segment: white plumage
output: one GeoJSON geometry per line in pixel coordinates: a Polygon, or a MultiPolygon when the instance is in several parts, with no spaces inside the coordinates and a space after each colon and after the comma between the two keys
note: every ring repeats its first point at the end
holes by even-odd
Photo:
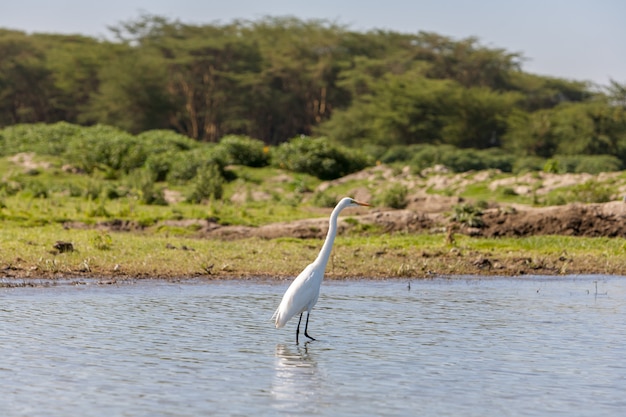
{"type": "Polygon", "coordinates": [[[299,314],[300,318],[298,324],[296,334],[296,344],[298,341],[300,324],[303,312],[307,311],[307,317],[304,334],[311,340],[316,340],[308,335],[308,323],[310,312],[316,303],[319,297],[320,286],[324,276],[325,270],[332,248],[337,231],[337,219],[339,214],[344,208],[354,206],[369,206],[369,204],[359,202],[350,198],[343,198],[336,206],[331,214],[329,222],[329,228],[325,242],[317,258],[302,271],[291,284],[285,293],[279,306],[272,317],[275,321],[276,328],[281,328],[293,317],[299,314]]]}

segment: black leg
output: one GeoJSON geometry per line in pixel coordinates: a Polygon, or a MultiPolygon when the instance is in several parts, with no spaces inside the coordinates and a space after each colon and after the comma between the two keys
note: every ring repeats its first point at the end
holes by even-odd
{"type": "Polygon", "coordinates": [[[305,327],[304,335],[307,337],[312,340],[316,340],[316,339],[307,334],[308,329],[308,325],[310,313],[308,311],[307,313],[307,317],[305,327]]]}
{"type": "MultiPolygon", "coordinates": [[[[296,344],[298,344],[299,334],[300,325],[303,313],[301,313],[298,324],[296,334],[296,344]]],[[[308,318],[307,321],[308,323],[308,318]]],[[[306,329],[305,332],[306,334],[306,329]]]]}

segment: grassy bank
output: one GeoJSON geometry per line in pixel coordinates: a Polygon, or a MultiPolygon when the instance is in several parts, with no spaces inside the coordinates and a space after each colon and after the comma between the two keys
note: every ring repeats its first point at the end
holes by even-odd
{"type": "MultiPolygon", "coordinates": [[[[249,277],[289,278],[294,276],[317,255],[322,243],[319,239],[282,238],[269,240],[250,238],[227,241],[212,239],[208,240],[139,232],[103,232],[95,230],[66,230],[58,224],[38,227],[9,227],[2,230],[3,249],[0,255],[1,275],[8,278],[24,278],[94,277],[109,279],[126,278],[249,277]],[[73,251],[61,252],[53,247],[57,241],[72,242],[73,251]]],[[[338,237],[327,270],[329,279],[358,278],[419,278],[443,275],[478,274],[484,275],[563,274],[611,274],[626,275],[626,240],[620,239],[545,236],[520,239],[516,238],[481,239],[457,235],[452,243],[442,234],[345,236],[338,237]]]]}
{"type": "MultiPolygon", "coordinates": [[[[343,196],[361,196],[375,206],[372,210],[399,208],[426,195],[459,196],[470,202],[547,205],[552,204],[602,202],[618,198],[626,191],[625,173],[563,175],[536,173],[513,175],[493,170],[463,173],[420,174],[399,166],[378,166],[332,181],[323,181],[313,176],[274,167],[253,167],[230,165],[224,168],[226,181],[220,185],[221,198],[211,197],[196,201],[187,198],[199,185],[193,181],[146,181],[139,171],[112,172],[99,168],[90,173],[64,166],[60,160],[35,154],[20,155],[0,158],[0,279],[79,277],[117,278],[254,277],[288,278],[295,276],[316,256],[322,245],[322,240],[287,237],[264,239],[248,237],[229,240],[202,237],[197,232],[200,223],[208,220],[220,226],[258,226],[317,217],[326,218],[337,198],[343,196]],[[102,230],[102,225],[116,222],[131,225],[123,231],[102,230]],[[74,250],[63,252],[54,246],[57,241],[70,242],[74,250]]],[[[365,225],[353,219],[356,226],[338,237],[327,271],[328,278],[417,278],[438,275],[483,274],[489,275],[554,274],[626,274],[626,241],[621,238],[594,238],[551,236],[487,239],[458,234],[451,239],[443,233],[385,233],[382,227],[365,225]]],[[[450,218],[455,210],[447,208],[440,215],[450,218]]],[[[355,213],[345,211],[345,218],[355,213]]]]}

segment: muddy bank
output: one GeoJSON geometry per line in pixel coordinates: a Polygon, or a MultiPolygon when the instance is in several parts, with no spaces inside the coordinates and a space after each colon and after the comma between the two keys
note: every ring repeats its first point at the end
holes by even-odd
{"type": "MultiPolygon", "coordinates": [[[[478,237],[524,237],[536,235],[557,235],[595,237],[626,237],[626,202],[617,201],[600,204],[573,204],[540,208],[520,205],[494,205],[484,210],[481,218],[483,225],[479,227],[469,227],[451,220],[451,214],[454,206],[462,202],[460,198],[435,196],[413,198],[407,208],[400,210],[376,209],[359,214],[347,213],[339,219],[339,234],[355,230],[360,232],[383,233],[446,233],[451,230],[455,232],[478,237]]],[[[284,237],[303,238],[324,238],[328,227],[328,217],[320,217],[295,221],[268,224],[259,227],[241,226],[225,226],[211,220],[167,220],[146,228],[132,221],[110,220],[89,226],[79,222],[69,222],[63,225],[67,228],[94,228],[102,230],[132,232],[161,227],[174,227],[193,228],[195,237],[200,238],[238,239],[254,237],[269,239],[284,237]]]]}

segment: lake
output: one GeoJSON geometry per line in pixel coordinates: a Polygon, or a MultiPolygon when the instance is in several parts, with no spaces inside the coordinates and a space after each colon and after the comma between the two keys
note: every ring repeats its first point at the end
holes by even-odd
{"type": "Polygon", "coordinates": [[[17,416],[266,416],[279,415],[358,416],[396,416],[417,415],[462,416],[614,416],[626,413],[626,278],[605,276],[507,278],[456,277],[421,280],[361,280],[323,283],[319,301],[312,313],[308,331],[317,341],[295,345],[295,319],[282,329],[275,329],[270,319],[289,283],[257,280],[164,282],[151,280],[102,286],[91,280],[82,285],[0,289],[0,416],[17,416]]]}

